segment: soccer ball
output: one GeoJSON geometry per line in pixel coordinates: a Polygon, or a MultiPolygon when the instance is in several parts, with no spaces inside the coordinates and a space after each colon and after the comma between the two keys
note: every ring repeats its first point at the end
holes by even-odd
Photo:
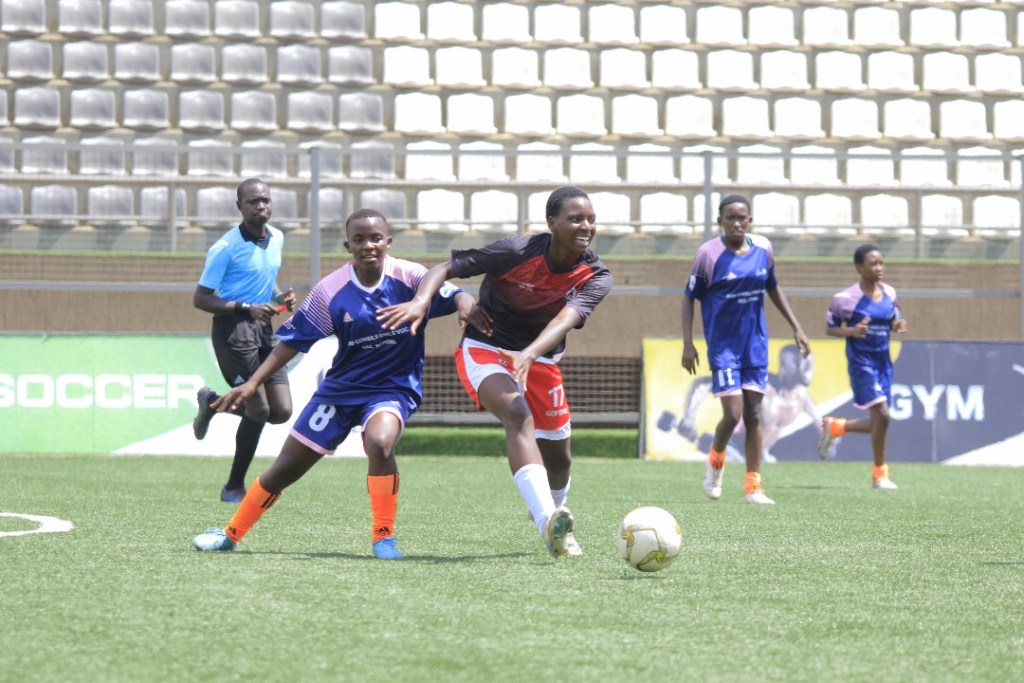
{"type": "Polygon", "coordinates": [[[680,550],[682,541],[681,527],[673,516],[662,508],[649,506],[636,508],[627,514],[620,523],[616,539],[620,555],[629,564],[642,572],[654,572],[662,570],[675,560],[680,550]]]}

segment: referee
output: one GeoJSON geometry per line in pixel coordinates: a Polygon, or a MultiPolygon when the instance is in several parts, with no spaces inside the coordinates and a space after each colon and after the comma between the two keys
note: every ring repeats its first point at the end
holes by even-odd
{"type": "MultiPolygon", "coordinates": [[[[193,296],[193,306],[212,315],[212,343],[220,370],[229,386],[238,386],[248,380],[272,350],[276,342],[270,320],[282,310],[294,311],[297,299],[291,288],[282,293],[277,284],[277,275],[282,263],[283,232],[269,224],[272,213],[270,188],[258,178],[248,178],[237,187],[237,205],[242,217],[241,223],[220,237],[207,253],[205,266],[193,296]]],[[[220,493],[220,501],[238,503],[245,495],[245,479],[264,426],[268,422],[275,424],[286,422],[292,414],[292,402],[286,368],[282,367],[261,386],[236,412],[241,418],[236,434],[235,452],[229,476],[220,493]]],[[[195,437],[200,440],[205,437],[211,419],[217,412],[209,407],[218,396],[212,388],[204,387],[197,392],[198,411],[193,423],[195,437]]]]}

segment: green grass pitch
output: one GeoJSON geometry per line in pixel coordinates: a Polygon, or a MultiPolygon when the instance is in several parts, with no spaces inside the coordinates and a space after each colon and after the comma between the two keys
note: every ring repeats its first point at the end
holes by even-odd
{"type": "MultiPolygon", "coordinates": [[[[547,555],[515,489],[503,457],[411,455],[404,449],[397,535],[407,560],[387,563],[371,559],[364,461],[351,459],[324,460],[281,498],[233,554],[199,554],[188,545],[192,535],[226,522],[233,508],[215,499],[228,465],[225,459],[0,456],[0,512],[55,516],[75,523],[71,532],[0,537],[0,682],[435,681],[1000,681],[1019,680],[1024,661],[1024,470],[895,464],[899,492],[871,491],[869,464],[789,463],[765,466],[766,490],[778,503],[770,508],[743,504],[741,467],[727,466],[723,499],[710,502],[701,491],[702,465],[577,456],[570,500],[584,557],[553,560],[547,555]],[[645,576],[618,559],[613,536],[622,515],[639,505],[658,505],[674,513],[684,529],[684,548],[677,562],[662,572],[645,576]]],[[[17,517],[0,517],[0,531],[27,530],[35,525],[17,517]]],[[[256,460],[253,475],[270,462],[256,460]]]]}

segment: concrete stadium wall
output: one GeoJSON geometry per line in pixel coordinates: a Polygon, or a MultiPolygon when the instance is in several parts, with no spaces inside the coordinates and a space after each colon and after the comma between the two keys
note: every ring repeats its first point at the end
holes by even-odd
{"type": "MultiPolygon", "coordinates": [[[[0,272],[60,273],[60,277],[39,277],[43,280],[129,282],[174,282],[181,292],[151,292],[52,291],[43,289],[0,289],[0,332],[208,333],[210,317],[192,307],[192,287],[202,267],[201,258],[75,258],[41,255],[28,256],[0,254],[0,272]]],[[[690,260],[607,260],[617,286],[654,287],[675,290],[667,294],[635,294],[624,288],[612,293],[582,330],[575,331],[569,336],[568,353],[579,357],[640,357],[643,336],[680,336],[680,297],[674,291],[681,291],[691,266],[690,260]]],[[[1017,298],[1008,296],[936,298],[929,296],[903,296],[902,304],[911,329],[905,339],[937,340],[1011,341],[1020,339],[1020,306],[1017,298]]],[[[887,280],[899,291],[956,290],[1014,293],[1021,289],[1017,264],[951,264],[947,263],[889,263],[887,280]]],[[[823,291],[839,291],[857,278],[852,263],[783,261],[776,266],[782,289],[812,288],[823,291]]],[[[824,316],[829,296],[790,296],[790,303],[810,338],[824,338],[824,316]]],[[[428,355],[448,355],[460,336],[454,322],[439,319],[432,324],[428,336],[428,355]]],[[[287,258],[279,281],[297,284],[308,281],[308,261],[298,257],[287,258]]],[[[769,327],[773,336],[786,336],[787,326],[769,304],[769,327]]],[[[325,274],[338,266],[339,260],[324,261],[320,273],[325,274]]],[[[694,334],[700,334],[699,315],[694,334]]],[[[422,260],[428,266],[437,261],[422,260]]]]}

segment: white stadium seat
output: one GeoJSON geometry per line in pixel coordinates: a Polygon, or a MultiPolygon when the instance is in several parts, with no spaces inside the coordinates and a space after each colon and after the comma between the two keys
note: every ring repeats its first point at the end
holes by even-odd
{"type": "Polygon", "coordinates": [[[451,181],[455,179],[453,158],[450,144],[431,141],[419,141],[406,144],[405,169],[404,178],[411,180],[436,180],[451,181]]]}
{"type": "Polygon", "coordinates": [[[503,151],[503,146],[499,143],[482,141],[459,144],[458,167],[458,176],[460,180],[478,180],[504,182],[508,180],[506,168],[507,157],[500,154],[488,154],[484,152],[498,152],[503,151]],[[460,152],[471,152],[466,154],[460,152]]]}
{"type": "Polygon", "coordinates": [[[749,52],[730,49],[710,50],[706,55],[707,73],[707,87],[717,90],[736,90],[743,91],[756,89],[759,85],[754,79],[754,68],[753,53],[749,52]]]}
{"type": "Polygon", "coordinates": [[[877,7],[859,7],[854,10],[854,43],[859,46],[876,48],[887,47],[901,47],[905,44],[902,37],[900,14],[897,9],[877,7]]]}
{"type": "Polygon", "coordinates": [[[789,177],[791,183],[805,185],[839,185],[838,168],[838,160],[834,149],[818,145],[804,145],[791,148],[790,168],[789,177]]]}
{"type": "Polygon", "coordinates": [[[799,45],[795,33],[795,16],[792,8],[772,5],[752,6],[748,11],[748,38],[750,43],[759,46],[777,46],[782,47],[799,45]]]}
{"type": "Polygon", "coordinates": [[[435,134],[444,132],[441,113],[442,105],[439,95],[420,92],[399,94],[394,98],[394,131],[413,134],[435,134]]]}
{"type": "Polygon", "coordinates": [[[396,177],[395,162],[395,150],[393,144],[370,139],[351,143],[350,170],[349,175],[354,178],[377,178],[388,179],[396,177]]]}
{"type": "Polygon", "coordinates": [[[743,45],[747,43],[743,31],[743,17],[742,10],[736,7],[730,7],[714,5],[698,7],[696,13],[696,42],[708,45],[743,45]]]}
{"type": "Polygon", "coordinates": [[[327,39],[348,38],[367,38],[365,12],[363,3],[346,1],[324,2],[320,7],[320,17],[321,21],[320,36],[327,39]]]}
{"type": "Polygon", "coordinates": [[[892,151],[878,146],[865,145],[852,147],[847,150],[848,156],[846,163],[846,180],[848,184],[865,186],[880,185],[896,185],[895,166],[892,151]]]}
{"type": "Polygon", "coordinates": [[[946,186],[950,185],[948,169],[948,162],[942,150],[928,147],[909,147],[900,150],[900,181],[901,185],[920,186],[946,186]]]}
{"type": "Polygon", "coordinates": [[[845,47],[852,44],[849,34],[849,21],[848,14],[845,9],[822,6],[816,6],[805,10],[802,15],[803,21],[803,44],[821,47],[828,46],[845,47]]]}
{"type": "Polygon", "coordinates": [[[588,14],[588,23],[589,27],[588,36],[590,42],[598,44],[632,44],[638,42],[636,31],[636,17],[631,7],[612,4],[590,7],[588,14]]]}
{"type": "Polygon", "coordinates": [[[250,84],[262,84],[268,81],[268,61],[267,48],[260,45],[238,44],[225,45],[221,51],[221,79],[229,83],[250,84]]]}
{"type": "Polygon", "coordinates": [[[598,154],[602,152],[614,152],[614,146],[600,143],[582,143],[572,145],[569,161],[569,179],[575,183],[591,182],[600,183],[619,183],[618,160],[614,154],[598,154]]]}
{"type": "Polygon", "coordinates": [[[110,77],[109,58],[109,50],[107,45],[91,41],[81,41],[83,42],[66,43],[63,48],[63,77],[69,81],[90,82],[104,81],[110,77]]]}
{"type": "Polygon", "coordinates": [[[581,15],[578,7],[566,5],[560,4],[540,4],[534,5],[534,32],[533,39],[539,42],[552,43],[577,44],[583,42],[583,37],[580,29],[581,21],[581,15]]]}
{"type": "Polygon", "coordinates": [[[685,9],[681,7],[659,4],[651,6],[640,7],[640,39],[643,43],[653,45],[676,45],[689,42],[687,27],[687,18],[685,9]]]}
{"type": "Polygon", "coordinates": [[[824,137],[822,122],[821,104],[817,99],[800,97],[786,97],[775,100],[774,109],[774,134],[781,137],[791,138],[810,139],[824,137]]]}
{"type": "Polygon", "coordinates": [[[516,166],[516,180],[523,181],[545,181],[559,183],[564,183],[566,179],[560,147],[554,144],[541,142],[520,143],[517,147],[517,153],[514,157],[514,162],[516,166]]]}
{"type": "Polygon", "coordinates": [[[764,51],[760,55],[760,86],[765,89],[777,91],[802,91],[810,88],[807,70],[807,57],[805,53],[791,50],[764,51]]]}
{"type": "Polygon", "coordinates": [[[737,152],[741,153],[737,160],[737,182],[744,184],[758,185],[763,184],[784,184],[788,181],[785,172],[785,161],[780,147],[773,145],[754,144],[738,147],[737,152]]]}

